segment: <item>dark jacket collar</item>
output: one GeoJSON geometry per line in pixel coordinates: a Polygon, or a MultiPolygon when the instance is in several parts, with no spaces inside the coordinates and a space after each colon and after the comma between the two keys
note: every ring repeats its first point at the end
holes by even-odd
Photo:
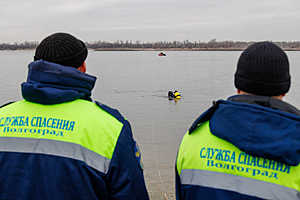
{"type": "Polygon", "coordinates": [[[203,123],[208,120],[210,128],[212,134],[231,143],[243,151],[254,156],[262,157],[278,161],[295,166],[300,163],[300,117],[297,109],[289,104],[279,101],[262,97],[255,97],[247,95],[243,96],[238,96],[230,97],[228,101],[220,100],[218,101],[198,118],[193,124],[189,130],[190,135],[203,123]]]}
{"type": "Polygon", "coordinates": [[[78,99],[83,99],[90,100],[91,92],[95,84],[96,77],[83,73],[76,69],[71,67],[68,67],[53,63],[41,60],[29,63],[29,68],[27,80],[26,82],[22,83],[22,95],[25,100],[32,102],[43,104],[55,104],[72,101],[78,99]]]}
{"type": "Polygon", "coordinates": [[[239,102],[243,103],[254,104],[270,108],[294,114],[300,116],[300,111],[295,107],[288,103],[278,99],[266,96],[246,95],[236,95],[228,98],[229,101],[239,102]]]}

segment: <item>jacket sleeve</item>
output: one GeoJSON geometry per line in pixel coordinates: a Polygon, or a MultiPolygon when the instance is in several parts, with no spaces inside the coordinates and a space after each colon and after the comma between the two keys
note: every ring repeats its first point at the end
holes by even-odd
{"type": "Polygon", "coordinates": [[[126,119],[122,122],[124,124],[116,145],[110,165],[109,170],[107,176],[107,183],[110,195],[110,199],[117,200],[147,200],[149,199],[145,184],[143,172],[140,159],[140,153],[136,144],[133,138],[131,128],[129,123],[126,119]]]}
{"type": "Polygon", "coordinates": [[[181,196],[181,183],[179,174],[177,168],[177,163],[175,166],[175,180],[176,188],[175,186],[176,194],[176,200],[180,200],[182,199],[181,196]]]}

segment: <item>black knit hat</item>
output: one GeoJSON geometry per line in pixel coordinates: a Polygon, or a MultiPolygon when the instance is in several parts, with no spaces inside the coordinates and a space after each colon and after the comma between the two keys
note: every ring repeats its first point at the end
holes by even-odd
{"type": "Polygon", "coordinates": [[[285,52],[279,47],[273,43],[269,42],[259,42],[251,45],[245,50],[242,53],[239,59],[235,75],[235,79],[234,83],[236,88],[249,93],[258,95],[267,96],[278,96],[289,92],[290,84],[289,63],[288,58],[285,52]]]}
{"type": "Polygon", "coordinates": [[[41,42],[36,49],[35,53],[34,60],[38,60],[42,59],[46,61],[52,62],[66,66],[74,67],[76,68],[80,67],[86,58],[88,53],[86,45],[82,41],[67,33],[56,33],[47,37],[43,40],[41,42]]]}

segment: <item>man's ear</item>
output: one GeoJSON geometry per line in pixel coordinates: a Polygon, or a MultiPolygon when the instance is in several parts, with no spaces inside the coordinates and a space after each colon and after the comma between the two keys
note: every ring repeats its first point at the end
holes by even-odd
{"type": "Polygon", "coordinates": [[[81,66],[77,68],[78,70],[84,73],[86,72],[86,64],[84,61],[81,66]]]}

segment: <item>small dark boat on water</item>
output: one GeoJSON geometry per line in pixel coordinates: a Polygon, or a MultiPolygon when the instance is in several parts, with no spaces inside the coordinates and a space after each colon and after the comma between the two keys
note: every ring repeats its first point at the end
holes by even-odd
{"type": "Polygon", "coordinates": [[[166,56],[166,54],[162,52],[161,52],[157,55],[160,56],[166,56]]]}

